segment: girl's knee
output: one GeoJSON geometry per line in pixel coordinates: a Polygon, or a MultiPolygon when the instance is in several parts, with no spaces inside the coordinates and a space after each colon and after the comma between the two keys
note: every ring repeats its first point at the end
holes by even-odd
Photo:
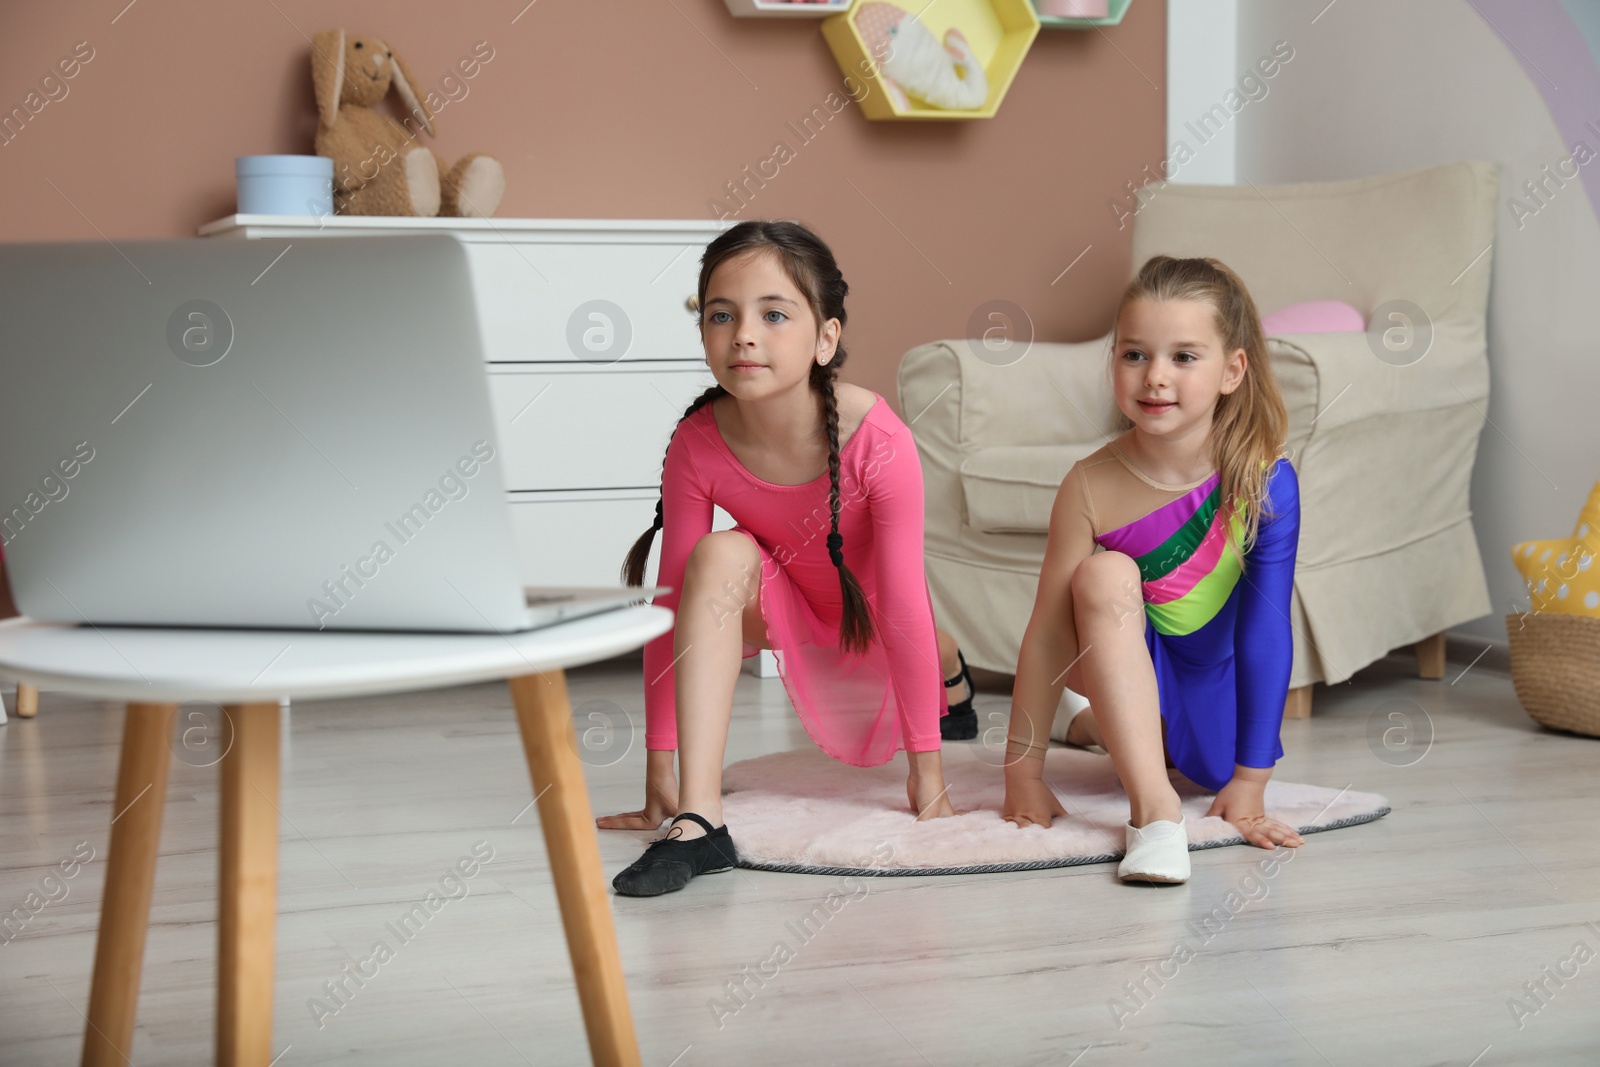
{"type": "MultiPolygon", "coordinates": [[[[719,630],[732,623],[747,631],[753,626],[747,618],[759,604],[760,586],[760,555],[750,538],[737,530],[711,532],[702,537],[691,551],[684,575],[684,596],[698,602],[704,602],[719,630]]],[[[688,600],[680,600],[680,611],[688,600]]]]}
{"type": "Polygon", "coordinates": [[[1120,552],[1102,551],[1089,556],[1079,564],[1072,577],[1071,585],[1074,598],[1095,601],[1103,601],[1112,597],[1126,597],[1131,590],[1136,597],[1141,576],[1137,564],[1132,558],[1120,552]]]}
{"type": "Polygon", "coordinates": [[[687,572],[699,576],[720,579],[759,566],[759,554],[751,540],[745,534],[732,530],[712,532],[702,536],[691,551],[687,563],[687,572]]]}
{"type": "Polygon", "coordinates": [[[1101,618],[1112,618],[1120,628],[1123,620],[1132,617],[1143,623],[1143,599],[1140,568],[1131,557],[1119,552],[1106,551],[1094,554],[1082,561],[1073,576],[1071,585],[1075,612],[1080,626],[1089,625],[1101,618]]]}

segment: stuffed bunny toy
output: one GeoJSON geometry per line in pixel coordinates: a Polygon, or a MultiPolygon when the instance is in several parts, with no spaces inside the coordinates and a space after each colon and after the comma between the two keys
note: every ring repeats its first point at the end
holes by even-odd
{"type": "Polygon", "coordinates": [[[373,108],[393,84],[406,110],[409,122],[435,136],[431,112],[415,91],[415,81],[403,60],[381,38],[351,35],[340,29],[321,32],[314,38],[311,59],[314,90],[320,118],[315,140],[316,153],[334,160],[334,211],[340,215],[446,217],[491,217],[506,188],[502,166],[493,156],[477,153],[467,154],[451,166],[420,144],[406,126],[373,108]]]}

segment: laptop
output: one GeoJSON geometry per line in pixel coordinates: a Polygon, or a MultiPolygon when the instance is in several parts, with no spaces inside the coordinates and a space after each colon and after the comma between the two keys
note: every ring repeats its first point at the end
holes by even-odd
{"type": "Polygon", "coordinates": [[[466,248],[450,234],[272,240],[196,239],[0,244],[0,537],[17,606],[34,619],[56,623],[485,633],[522,631],[635,603],[660,591],[647,588],[523,588],[520,577],[466,248]]]}

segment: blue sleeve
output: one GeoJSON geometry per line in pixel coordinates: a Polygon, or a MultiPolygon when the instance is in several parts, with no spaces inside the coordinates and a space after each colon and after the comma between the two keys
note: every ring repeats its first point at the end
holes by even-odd
{"type": "Polygon", "coordinates": [[[1290,611],[1300,520],[1300,502],[1296,472],[1287,459],[1279,459],[1267,482],[1267,499],[1258,529],[1257,540],[1248,553],[1241,578],[1234,641],[1237,712],[1236,764],[1250,767],[1271,767],[1283,753],[1279,736],[1293,658],[1293,640],[1290,611]]]}

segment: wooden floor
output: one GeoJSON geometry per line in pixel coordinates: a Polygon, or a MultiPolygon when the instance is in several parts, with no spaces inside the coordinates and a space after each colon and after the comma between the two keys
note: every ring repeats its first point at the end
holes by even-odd
{"type": "MultiPolygon", "coordinates": [[[[1397,658],[1317,696],[1314,718],[1285,723],[1282,778],[1387,794],[1394,813],[1374,824],[1315,835],[1269,879],[1257,865],[1270,854],[1243,846],[1195,853],[1193,881],[1175,890],[1120,886],[1110,865],[1018,874],[867,881],[741,871],[705,877],[670,898],[613,900],[645,1064],[1082,1064],[1140,1063],[1402,1065],[1594,1064],[1600,1061],[1600,741],[1545,732],[1525,718],[1504,675],[1452,665],[1443,682],[1416,681],[1397,658]],[[804,942],[793,931],[833,891],[852,899],[804,942]]],[[[280,1064],[575,1064],[587,1061],[583,1031],[508,691],[498,683],[390,698],[295,704],[284,737],[275,1050],[280,1064]],[[472,878],[450,879],[449,868],[493,853],[472,878]]],[[[14,938],[0,945],[0,1064],[76,1063],[86,1005],[122,716],[119,707],[46,691],[38,718],[0,726],[0,914],[10,913],[14,938]]],[[[133,1057],[142,1065],[209,1062],[214,1000],[218,790],[211,708],[185,705],[175,748],[133,1057]]],[[[637,660],[572,673],[572,693],[597,812],[637,806],[643,770],[642,688],[637,660]]],[[[729,760],[806,744],[777,681],[741,678],[729,760]]],[[[638,854],[640,835],[602,834],[608,877],[638,854]]],[[[979,714],[1005,709],[1005,696],[983,694],[979,714]]]]}

